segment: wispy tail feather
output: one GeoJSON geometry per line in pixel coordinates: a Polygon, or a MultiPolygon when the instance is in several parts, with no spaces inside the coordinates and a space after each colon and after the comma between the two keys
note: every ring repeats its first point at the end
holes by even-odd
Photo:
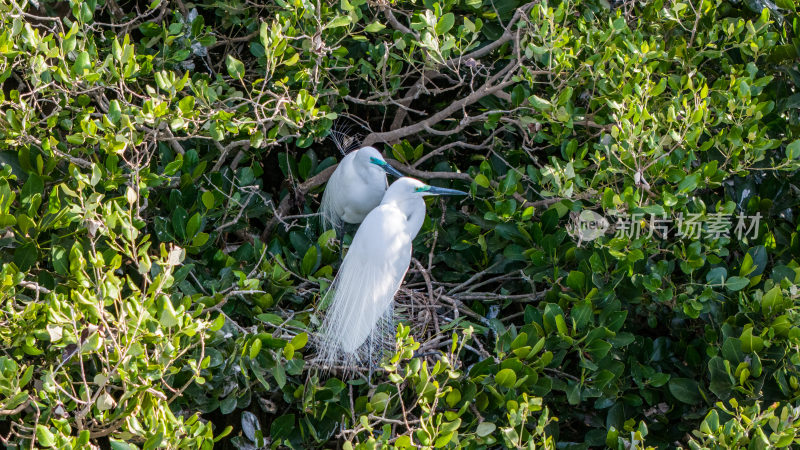
{"type": "Polygon", "coordinates": [[[350,124],[338,125],[344,122],[338,122],[331,128],[329,136],[340,152],[344,155],[360,147],[362,139],[362,135],[358,133],[353,133],[353,126],[350,124]]]}
{"type": "Polygon", "coordinates": [[[352,369],[366,365],[373,366],[378,364],[386,351],[394,348],[395,322],[393,299],[396,286],[386,286],[386,280],[379,279],[379,270],[365,267],[355,258],[346,258],[329,291],[324,297],[333,299],[324,314],[324,319],[316,338],[317,356],[315,360],[321,367],[341,367],[352,369]]]}
{"type": "Polygon", "coordinates": [[[324,230],[334,229],[337,230],[341,228],[343,224],[341,219],[337,213],[334,203],[336,193],[333,193],[330,187],[333,180],[333,178],[328,182],[329,184],[324,191],[319,211],[321,223],[324,230]]]}

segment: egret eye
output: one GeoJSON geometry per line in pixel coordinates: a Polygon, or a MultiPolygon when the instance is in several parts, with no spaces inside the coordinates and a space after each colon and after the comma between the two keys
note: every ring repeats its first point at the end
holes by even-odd
{"type": "Polygon", "coordinates": [[[370,157],[370,162],[373,164],[375,164],[382,167],[387,164],[386,162],[379,159],[375,157],[370,157]]]}
{"type": "Polygon", "coordinates": [[[431,188],[431,186],[427,185],[423,185],[425,186],[422,186],[415,188],[415,192],[426,192],[430,190],[431,188]]]}

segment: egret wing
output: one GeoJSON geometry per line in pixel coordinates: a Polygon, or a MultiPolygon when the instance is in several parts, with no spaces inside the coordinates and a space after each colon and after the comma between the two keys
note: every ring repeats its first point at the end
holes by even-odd
{"type": "Polygon", "coordinates": [[[346,365],[354,365],[380,352],[380,343],[393,336],[393,329],[384,330],[380,323],[391,313],[394,296],[401,284],[410,263],[411,251],[411,239],[405,229],[405,216],[397,210],[386,205],[382,205],[372,211],[359,228],[328,295],[332,295],[332,301],[324,319],[320,337],[319,357],[328,365],[339,363],[346,365]],[[389,336],[382,335],[391,332],[389,336]]]}
{"type": "Polygon", "coordinates": [[[342,166],[344,162],[333,172],[326,185],[320,207],[320,212],[323,229],[336,229],[340,227],[342,223],[341,216],[341,209],[340,204],[343,192],[343,177],[344,171],[342,166]]]}

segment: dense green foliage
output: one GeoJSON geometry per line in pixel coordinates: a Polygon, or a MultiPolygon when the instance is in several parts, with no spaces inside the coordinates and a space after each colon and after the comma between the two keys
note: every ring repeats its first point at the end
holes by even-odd
{"type": "Polygon", "coordinates": [[[762,448],[800,443],[800,176],[800,25],[793,0],[652,2],[477,0],[216,2],[0,0],[0,259],[0,440],[8,447],[210,448],[309,447],[630,447],[762,448]],[[350,378],[322,372],[311,361],[320,298],[339,266],[342,244],[314,217],[325,181],[340,154],[327,137],[335,125],[382,149],[398,168],[412,176],[472,192],[467,200],[428,201],[428,217],[415,243],[414,260],[396,300],[404,318],[395,356],[350,378]],[[585,211],[633,221],[592,240],[579,231],[585,211]],[[675,224],[705,223],[698,237],[675,224]]]}

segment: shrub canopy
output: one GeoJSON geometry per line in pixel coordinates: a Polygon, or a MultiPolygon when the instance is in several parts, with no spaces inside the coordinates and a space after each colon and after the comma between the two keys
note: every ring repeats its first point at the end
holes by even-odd
{"type": "Polygon", "coordinates": [[[799,198],[800,25],[793,0],[719,1],[496,0],[201,2],[38,1],[0,0],[0,259],[0,440],[8,447],[192,448],[329,447],[629,447],[756,448],[792,445],[800,428],[799,198]],[[323,232],[315,214],[325,182],[340,156],[330,132],[344,132],[342,146],[374,144],[405,174],[472,193],[463,201],[428,201],[428,218],[415,242],[412,265],[396,301],[403,312],[396,355],[351,377],[323,373],[310,362],[321,297],[339,267],[342,248],[333,231],[323,232]],[[603,217],[611,225],[607,233],[590,233],[603,217]]]}

